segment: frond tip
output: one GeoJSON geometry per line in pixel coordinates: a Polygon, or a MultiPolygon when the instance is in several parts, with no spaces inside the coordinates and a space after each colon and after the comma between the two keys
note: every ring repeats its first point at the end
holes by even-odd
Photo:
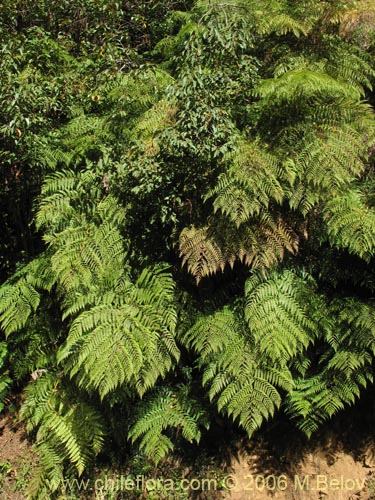
{"type": "Polygon", "coordinates": [[[66,341],[58,353],[58,361],[64,364],[72,377],[77,376],[81,386],[97,390],[102,398],[112,391],[124,384],[134,388],[142,395],[153,386],[158,378],[165,376],[179,357],[179,352],[174,337],[176,322],[176,311],[174,303],[174,282],[165,267],[144,270],[135,284],[122,275],[116,285],[118,295],[109,295],[111,302],[94,305],[80,313],[73,321],[66,341]]]}
{"type": "Polygon", "coordinates": [[[340,195],[328,202],[325,209],[324,216],[327,226],[329,238],[331,243],[340,247],[346,248],[352,253],[367,260],[375,254],[375,210],[371,207],[367,205],[364,196],[358,191],[351,190],[340,195]]]}
{"type": "Polygon", "coordinates": [[[164,433],[167,429],[177,431],[181,434],[183,438],[190,442],[199,442],[201,435],[200,426],[208,427],[208,421],[204,409],[186,392],[186,388],[177,388],[174,390],[170,388],[162,388],[156,390],[143,402],[139,404],[138,409],[136,422],[131,428],[129,434],[129,438],[134,442],[140,438],[140,449],[157,464],[163,458],[172,450],[174,446],[171,439],[164,433]]]}
{"type": "Polygon", "coordinates": [[[211,400],[215,400],[219,411],[224,412],[243,427],[250,437],[261,426],[263,422],[272,416],[281,403],[281,397],[277,389],[291,390],[293,384],[289,370],[280,363],[275,363],[272,367],[264,361],[264,357],[251,335],[241,323],[240,318],[228,307],[214,314],[202,317],[185,335],[183,340],[188,348],[193,348],[199,358],[199,363],[203,371],[203,385],[208,387],[208,393],[211,400]]]}
{"type": "Polygon", "coordinates": [[[39,257],[32,261],[15,274],[4,284],[0,288],[0,322],[2,327],[7,335],[18,331],[25,326],[29,318],[37,309],[40,302],[42,290],[50,291],[56,280],[55,276],[50,267],[50,258],[48,254],[41,254],[39,257]]]}
{"type": "Polygon", "coordinates": [[[219,270],[223,270],[225,266],[226,260],[218,244],[210,236],[208,232],[208,228],[196,228],[193,226],[183,230],[180,237],[180,254],[183,258],[182,265],[187,263],[189,271],[196,279],[198,284],[203,277],[215,274],[219,270]]]}
{"type": "Polygon", "coordinates": [[[313,309],[317,307],[312,287],[306,278],[287,269],[281,272],[273,271],[265,275],[259,272],[254,272],[246,282],[245,293],[246,300],[245,315],[248,325],[262,352],[272,360],[291,359],[305,350],[318,334],[318,325],[309,316],[313,309]]]}

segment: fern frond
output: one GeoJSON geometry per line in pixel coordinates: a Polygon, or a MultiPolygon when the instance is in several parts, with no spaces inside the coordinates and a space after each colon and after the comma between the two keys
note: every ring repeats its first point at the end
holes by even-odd
{"type": "Polygon", "coordinates": [[[284,192],[281,182],[286,181],[293,182],[293,176],[291,172],[281,166],[275,157],[255,143],[253,144],[244,141],[239,143],[236,149],[228,155],[227,160],[231,165],[227,172],[219,177],[217,185],[206,195],[206,199],[214,197],[213,207],[215,212],[219,211],[234,222],[238,227],[255,215],[259,214],[264,208],[268,208],[271,200],[281,204],[284,197],[284,192]]]}
{"type": "Polygon", "coordinates": [[[157,464],[174,447],[171,439],[163,433],[167,430],[173,429],[181,434],[187,441],[199,443],[201,435],[200,426],[208,427],[207,417],[202,407],[196,402],[191,397],[186,391],[179,389],[162,388],[157,390],[139,405],[136,422],[131,428],[129,432],[130,439],[134,442],[139,439],[141,439],[139,446],[141,450],[157,464]]]}
{"type": "Polygon", "coordinates": [[[172,125],[173,124],[175,115],[177,111],[176,107],[166,100],[162,99],[151,108],[144,113],[139,119],[133,130],[134,135],[140,142],[146,142],[159,134],[163,129],[172,125]]]}
{"type": "MultiPolygon", "coordinates": [[[[345,371],[345,363],[342,359],[338,362],[337,358],[334,357],[330,363],[330,367],[321,373],[312,377],[296,381],[296,385],[295,390],[290,393],[288,397],[288,408],[291,416],[298,419],[298,426],[308,437],[319,428],[319,426],[348,405],[353,404],[355,400],[360,394],[360,389],[374,380],[371,371],[362,358],[359,363],[357,358],[355,363],[359,369],[355,371],[350,371],[346,376],[344,372],[337,373],[337,368],[343,368],[345,371]]],[[[345,356],[347,362],[354,360],[357,356],[345,356]]]]}
{"type": "Polygon", "coordinates": [[[222,351],[224,345],[228,343],[233,331],[238,328],[237,319],[230,309],[226,308],[212,315],[199,318],[193,326],[182,338],[184,344],[199,354],[200,359],[204,362],[209,361],[213,354],[217,354],[222,351]],[[202,337],[201,333],[204,329],[206,333],[202,337]]]}
{"type": "Polygon", "coordinates": [[[331,46],[328,55],[328,60],[325,69],[329,74],[338,79],[349,83],[357,87],[363,96],[365,95],[365,90],[372,90],[372,83],[375,73],[370,59],[365,52],[357,50],[346,45],[338,44],[334,47],[331,46]]]}
{"type": "Polygon", "coordinates": [[[324,215],[328,233],[331,244],[343,248],[347,248],[350,252],[364,259],[368,260],[374,255],[375,247],[375,210],[367,205],[364,197],[358,190],[350,190],[335,197],[326,204],[324,215]]]}
{"type": "Polygon", "coordinates": [[[245,292],[246,301],[245,316],[251,332],[261,351],[273,361],[283,359],[287,361],[293,358],[306,349],[311,342],[316,338],[318,331],[318,326],[309,316],[309,310],[312,306],[313,291],[306,279],[287,269],[282,272],[272,271],[265,276],[259,272],[254,272],[246,283],[245,292]]]}
{"type": "Polygon", "coordinates": [[[331,127],[327,130],[322,130],[315,134],[308,135],[301,141],[297,142],[294,155],[289,159],[297,173],[297,179],[294,187],[291,191],[289,203],[293,210],[297,208],[305,214],[321,200],[331,196],[339,190],[348,185],[363,172],[365,165],[364,159],[365,145],[361,136],[351,128],[343,126],[339,127],[331,127]]]}
{"type": "Polygon", "coordinates": [[[288,54],[283,57],[277,61],[277,63],[273,71],[274,78],[277,79],[283,75],[292,71],[303,71],[308,68],[314,71],[321,70],[318,72],[322,72],[324,67],[322,63],[321,64],[317,63],[313,64],[305,55],[300,55],[288,54]]]}
{"type": "MultiPolygon", "coordinates": [[[[295,388],[290,369],[298,358],[302,375],[307,373],[310,364],[305,357],[308,347],[318,338],[337,327],[330,318],[330,310],[315,290],[316,286],[310,275],[289,270],[278,271],[274,270],[265,274],[254,270],[246,283],[244,315],[227,307],[213,314],[202,316],[181,338],[182,342],[197,354],[200,366],[203,370],[203,383],[207,388],[211,400],[216,400],[219,410],[223,411],[239,422],[250,435],[261,426],[262,422],[270,417],[282,403],[278,388],[290,392],[289,406],[304,418],[311,417],[309,426],[317,414],[321,418],[341,408],[353,395],[340,395],[340,384],[331,409],[323,405],[315,410],[309,403],[309,394],[304,392],[302,379],[297,379],[298,384],[295,388]]],[[[369,358],[366,354],[357,360],[341,349],[328,364],[327,370],[332,373],[344,374],[345,365],[350,366],[353,382],[364,366],[368,366],[369,358]]],[[[323,380],[309,379],[311,384],[307,390],[319,395],[325,390],[324,381],[330,379],[324,375],[323,380]]]]}
{"type": "Polygon", "coordinates": [[[129,283],[126,290],[116,306],[110,303],[105,304],[101,303],[78,315],[72,323],[66,343],[59,351],[58,360],[64,363],[72,376],[78,374],[81,385],[98,390],[102,398],[115,389],[125,383],[134,388],[142,395],[146,390],[153,386],[158,378],[165,376],[180,355],[174,337],[177,318],[174,303],[174,285],[169,274],[162,267],[154,271],[145,269],[136,284],[129,283]]]}
{"type": "MultiPolygon", "coordinates": [[[[120,134],[125,122],[126,133],[134,137],[132,129],[132,125],[136,126],[140,117],[160,101],[164,97],[164,93],[167,86],[173,83],[173,79],[171,75],[159,67],[156,66],[152,67],[147,67],[142,70],[135,70],[119,77],[117,83],[109,93],[108,98],[113,104],[111,111],[106,118],[106,121],[109,131],[119,126],[120,134]]],[[[119,136],[118,130],[115,136],[119,136]]],[[[152,115],[152,111],[148,112],[152,115]]]]}
{"type": "Polygon", "coordinates": [[[296,380],[296,386],[288,396],[287,403],[288,412],[297,420],[298,427],[309,436],[317,430],[319,426],[348,405],[352,405],[360,395],[361,389],[373,382],[373,371],[372,367],[374,347],[374,308],[372,304],[365,304],[353,299],[338,299],[331,304],[328,313],[332,316],[330,329],[332,329],[334,338],[330,339],[331,335],[329,329],[323,336],[330,346],[320,360],[321,367],[319,373],[307,374],[296,380]]]}
{"type": "Polygon", "coordinates": [[[297,235],[280,217],[272,216],[266,212],[261,215],[260,219],[252,219],[252,224],[244,224],[237,229],[229,225],[225,219],[212,218],[210,225],[202,228],[185,228],[180,235],[180,255],[183,259],[182,265],[187,265],[189,271],[199,283],[202,278],[224,270],[226,263],[232,267],[237,259],[253,268],[268,269],[282,260],[286,251],[297,253],[299,240],[297,235]]]}
{"type": "Polygon", "coordinates": [[[46,236],[45,238],[55,252],[51,260],[52,268],[60,284],[67,293],[84,289],[89,290],[94,283],[97,285],[110,278],[115,281],[121,271],[123,264],[124,254],[123,239],[117,227],[104,223],[98,227],[94,224],[87,224],[65,229],[59,233],[46,236]]]}
{"type": "Polygon", "coordinates": [[[180,254],[183,258],[182,262],[182,266],[187,263],[189,271],[195,278],[198,284],[202,278],[216,273],[219,269],[223,270],[225,266],[226,260],[218,244],[212,239],[210,239],[207,228],[200,228],[190,227],[183,230],[180,236],[179,246],[180,254]]]}
{"type": "Polygon", "coordinates": [[[63,456],[58,449],[55,449],[46,442],[42,442],[35,446],[35,451],[38,457],[38,462],[36,466],[33,470],[33,474],[28,484],[27,493],[31,500],[44,500],[49,497],[51,493],[55,493],[63,483],[64,477],[64,460],[63,456]]]}
{"type": "Polygon", "coordinates": [[[259,23],[257,27],[259,34],[264,35],[269,35],[273,33],[277,35],[285,35],[289,33],[293,33],[295,37],[299,38],[302,35],[306,36],[308,34],[309,28],[307,25],[285,13],[280,13],[273,15],[269,14],[260,18],[259,23]]]}
{"type": "Polygon", "coordinates": [[[55,173],[47,177],[43,185],[41,194],[42,198],[39,207],[36,218],[36,224],[38,229],[43,229],[49,231],[60,231],[64,228],[72,221],[78,218],[77,209],[83,207],[83,199],[87,202],[86,210],[93,210],[101,193],[100,185],[94,172],[89,170],[84,171],[78,174],[72,170],[64,170],[55,173]]]}
{"type": "Polygon", "coordinates": [[[317,72],[306,69],[304,70],[292,70],[275,79],[264,80],[257,90],[257,95],[263,99],[262,107],[268,104],[282,103],[281,102],[289,103],[293,101],[315,97],[327,98],[328,96],[332,98],[348,98],[354,100],[360,99],[361,95],[357,87],[337,80],[325,73],[317,72]]]}
{"type": "Polygon", "coordinates": [[[30,382],[25,391],[25,399],[20,414],[21,418],[27,419],[27,430],[37,429],[37,445],[46,450],[47,454],[41,460],[42,469],[41,474],[50,481],[53,491],[61,482],[61,474],[57,472],[61,469],[62,460],[69,459],[77,469],[78,474],[82,473],[90,461],[102,448],[104,440],[104,427],[100,414],[91,406],[82,401],[75,403],[73,392],[66,393],[61,386],[61,377],[50,371],[30,382]]]}
{"type": "Polygon", "coordinates": [[[0,319],[2,327],[7,335],[8,335],[22,328],[26,323],[29,317],[38,307],[40,300],[40,295],[33,286],[24,279],[20,279],[15,285],[2,285],[0,292],[0,319]]]}
{"type": "Polygon", "coordinates": [[[17,331],[24,327],[32,313],[36,311],[39,305],[41,296],[38,289],[50,291],[56,280],[54,273],[50,270],[50,258],[47,253],[40,256],[26,265],[19,271],[12,276],[9,280],[0,287],[0,323],[6,334],[8,335],[17,331]]]}
{"type": "Polygon", "coordinates": [[[203,384],[209,387],[209,395],[211,400],[216,399],[219,410],[224,411],[241,425],[250,436],[261,426],[262,422],[270,417],[281,404],[281,398],[276,387],[288,389],[292,387],[291,375],[285,365],[279,364],[272,367],[267,364],[263,364],[264,359],[255,340],[249,331],[247,334],[238,317],[228,307],[216,313],[202,318],[184,335],[183,340],[187,347],[193,348],[199,357],[199,362],[203,370],[203,384]]]}
{"type": "Polygon", "coordinates": [[[371,81],[375,75],[369,59],[364,52],[356,50],[355,48],[336,40],[336,44],[330,43],[324,59],[309,58],[305,55],[293,55],[289,54],[278,60],[274,71],[274,75],[276,79],[289,72],[294,71],[298,71],[302,72],[307,70],[319,73],[325,73],[339,81],[344,82],[356,88],[364,96],[364,89],[372,89],[371,81]]]}
{"type": "Polygon", "coordinates": [[[8,371],[5,371],[5,365],[4,367],[5,360],[7,356],[8,351],[6,342],[0,342],[0,414],[5,406],[3,402],[6,395],[8,391],[11,381],[10,377],[8,375],[8,371]]]}
{"type": "Polygon", "coordinates": [[[349,298],[344,300],[342,299],[332,304],[332,309],[335,315],[340,318],[340,321],[349,326],[346,340],[352,348],[353,346],[371,353],[375,355],[375,307],[373,302],[365,303],[357,299],[349,298]]]}

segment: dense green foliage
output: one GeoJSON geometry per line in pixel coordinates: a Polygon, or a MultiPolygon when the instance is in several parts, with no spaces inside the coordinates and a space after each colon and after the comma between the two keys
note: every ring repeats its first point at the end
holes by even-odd
{"type": "Polygon", "coordinates": [[[375,351],[375,198],[373,85],[375,78],[375,32],[357,5],[337,0],[230,0],[223,4],[184,1],[132,2],[77,0],[70,2],[2,2],[0,21],[0,145],[2,217],[0,311],[0,411],[9,385],[24,391],[20,413],[33,437],[40,457],[37,473],[30,484],[30,498],[43,500],[59,494],[65,476],[83,474],[100,453],[113,456],[118,449],[136,450],[158,463],[183,439],[196,444],[219,414],[235,422],[249,437],[278,412],[285,412],[308,437],[339,411],[354,403],[372,382],[375,351]]]}

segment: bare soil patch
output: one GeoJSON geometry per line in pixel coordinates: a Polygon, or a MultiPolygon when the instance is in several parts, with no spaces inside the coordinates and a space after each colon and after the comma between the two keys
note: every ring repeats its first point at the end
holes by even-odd
{"type": "Polygon", "coordinates": [[[227,500],[357,500],[366,500],[375,499],[375,451],[374,440],[367,436],[362,438],[359,431],[354,437],[353,431],[341,434],[337,431],[326,430],[323,434],[313,438],[310,442],[298,434],[279,436],[278,443],[260,439],[253,443],[243,443],[231,457],[228,469],[229,476],[227,480],[230,490],[222,496],[227,500]],[[282,446],[283,442],[288,444],[282,446]]]}
{"type": "Polygon", "coordinates": [[[33,453],[30,444],[28,443],[26,434],[21,424],[15,420],[8,414],[6,415],[0,415],[0,500],[25,500],[24,493],[28,476],[33,462],[33,453]]]}
{"type": "MultiPolygon", "coordinates": [[[[348,426],[347,421],[343,429],[340,425],[330,426],[309,441],[288,426],[284,429],[279,426],[250,441],[245,439],[229,450],[221,469],[225,471],[227,489],[217,494],[224,500],[375,500],[375,440],[368,428],[360,421],[348,426]]],[[[25,492],[28,478],[35,460],[35,456],[22,425],[11,414],[0,416],[0,500],[25,500],[25,492]]],[[[207,498],[203,492],[197,496],[202,499],[207,498]]]]}

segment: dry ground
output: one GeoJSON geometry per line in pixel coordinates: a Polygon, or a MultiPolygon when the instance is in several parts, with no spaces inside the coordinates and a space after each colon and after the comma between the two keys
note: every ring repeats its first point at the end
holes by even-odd
{"type": "MultiPolygon", "coordinates": [[[[300,436],[277,431],[276,436],[268,435],[266,441],[259,437],[252,442],[239,443],[236,449],[232,449],[227,458],[227,485],[232,490],[221,493],[221,497],[226,500],[362,500],[375,499],[375,451],[373,438],[354,436],[352,429],[348,428],[342,433],[339,428],[333,432],[329,430],[309,443],[300,436]]],[[[9,416],[0,417],[0,500],[26,500],[23,493],[31,469],[34,457],[22,426],[9,416]]]]}
{"type": "Polygon", "coordinates": [[[23,427],[13,419],[11,415],[3,416],[0,415],[0,500],[24,500],[23,492],[26,486],[27,478],[30,472],[33,460],[32,450],[27,440],[23,427]]]}
{"type": "Polygon", "coordinates": [[[226,500],[354,500],[364,500],[375,499],[375,460],[370,446],[362,456],[358,456],[347,450],[337,436],[313,447],[309,447],[305,451],[299,450],[297,461],[293,449],[286,450],[286,455],[282,457],[275,457],[269,454],[269,449],[259,447],[252,450],[240,450],[237,455],[232,457],[230,471],[231,475],[228,485],[232,487],[230,493],[223,495],[226,500]]]}

